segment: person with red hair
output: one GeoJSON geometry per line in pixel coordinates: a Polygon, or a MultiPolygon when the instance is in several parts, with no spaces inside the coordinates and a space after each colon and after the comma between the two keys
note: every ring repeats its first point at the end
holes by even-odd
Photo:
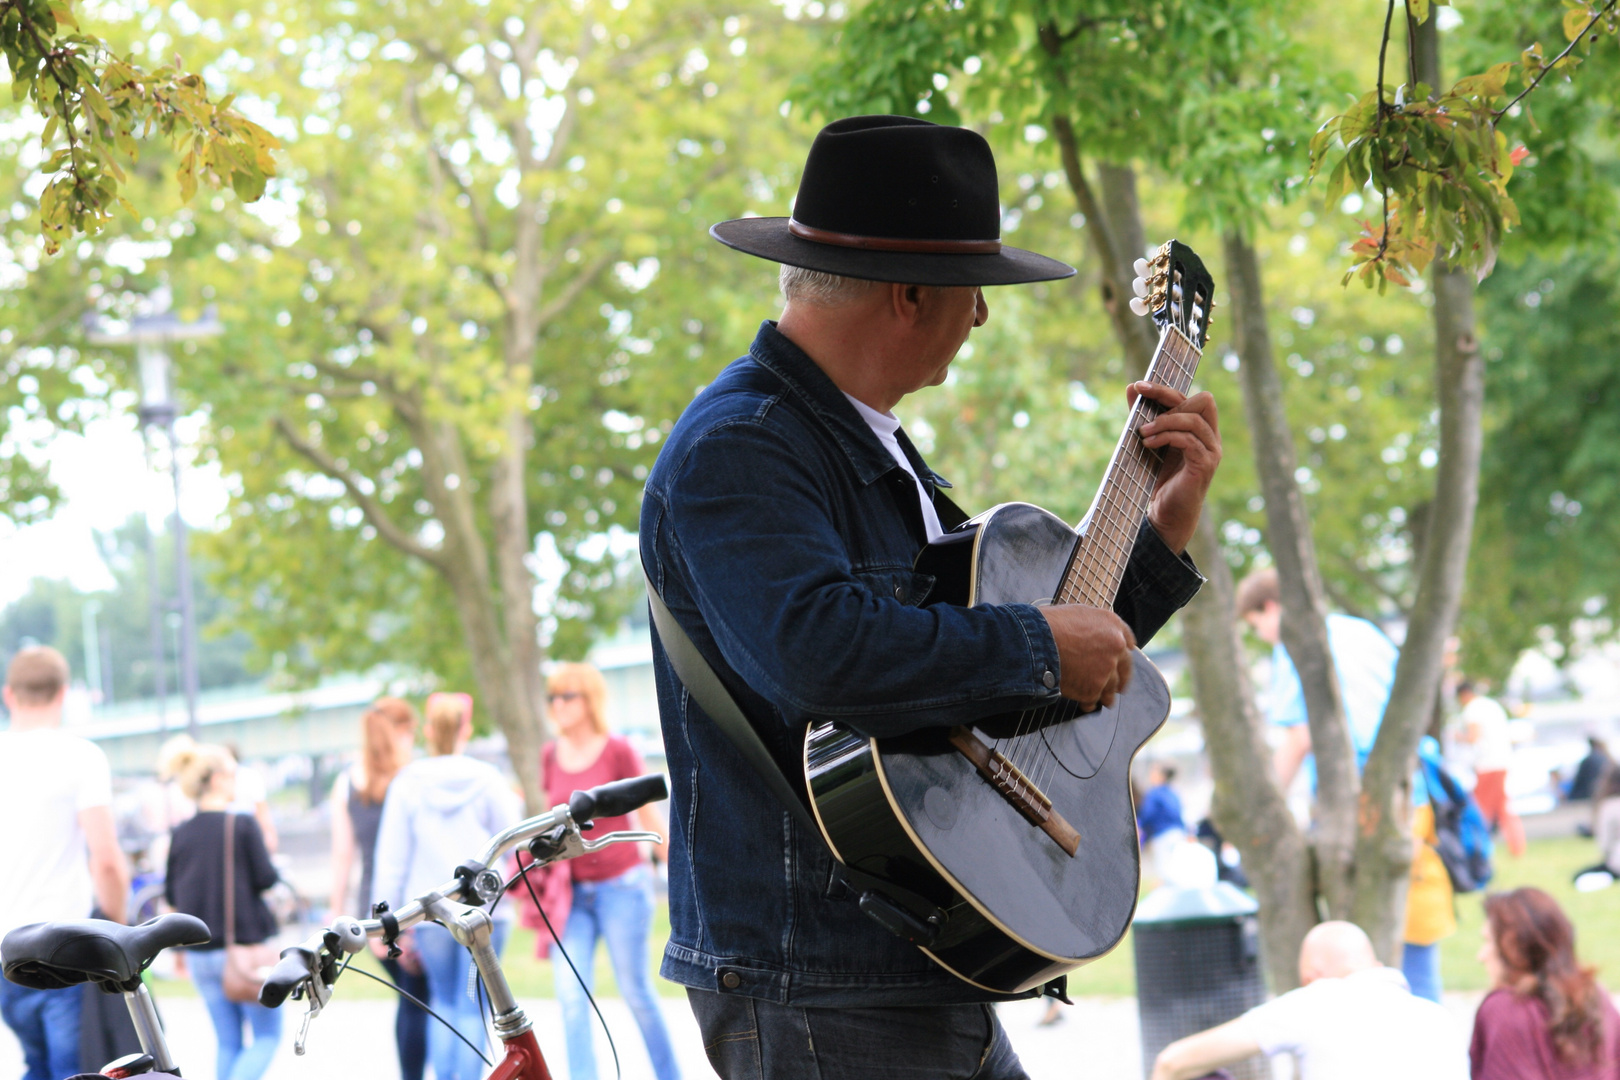
{"type": "Polygon", "coordinates": [[[1479,957],[1493,988],[1477,1010],[1470,1050],[1471,1080],[1620,1080],[1620,1016],[1608,994],[1595,980],[1592,967],[1581,968],[1575,956],[1573,926],[1554,899],[1542,890],[1526,887],[1485,897],[1486,922],[1479,957]]]}

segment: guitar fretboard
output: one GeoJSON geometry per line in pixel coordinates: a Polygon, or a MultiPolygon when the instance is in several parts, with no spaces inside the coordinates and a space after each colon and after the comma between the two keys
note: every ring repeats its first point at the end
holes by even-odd
{"type": "MultiPolygon", "coordinates": [[[[1147,512],[1162,460],[1161,451],[1144,446],[1138,433],[1141,426],[1160,415],[1165,409],[1146,398],[1138,398],[1127,417],[1126,426],[1081,529],[1082,535],[1055,597],[1057,603],[1077,603],[1111,610],[1142,521],[1147,512]]],[[[1189,393],[1200,356],[1199,349],[1175,326],[1165,328],[1144,380],[1169,386],[1183,393],[1189,393]]]]}

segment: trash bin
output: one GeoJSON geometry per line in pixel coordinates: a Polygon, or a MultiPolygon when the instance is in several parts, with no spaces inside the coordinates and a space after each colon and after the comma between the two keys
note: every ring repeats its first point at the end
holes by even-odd
{"type": "MultiPolygon", "coordinates": [[[[1259,952],[1258,903],[1228,882],[1220,882],[1204,888],[1159,887],[1142,900],[1135,915],[1133,936],[1144,1078],[1150,1074],[1157,1054],[1173,1041],[1231,1020],[1266,1000],[1259,952]]],[[[1238,1080],[1263,1080],[1270,1075],[1263,1057],[1258,1055],[1229,1069],[1238,1080]]]]}

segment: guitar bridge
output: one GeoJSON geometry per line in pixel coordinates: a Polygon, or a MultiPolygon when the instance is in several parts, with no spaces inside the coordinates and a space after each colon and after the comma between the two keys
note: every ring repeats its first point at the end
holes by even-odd
{"type": "Polygon", "coordinates": [[[1005,756],[987,746],[968,727],[958,726],[949,730],[949,740],[975,767],[980,774],[1032,825],[1043,830],[1071,857],[1076,856],[1080,835],[1054,808],[1051,799],[1005,756]]]}

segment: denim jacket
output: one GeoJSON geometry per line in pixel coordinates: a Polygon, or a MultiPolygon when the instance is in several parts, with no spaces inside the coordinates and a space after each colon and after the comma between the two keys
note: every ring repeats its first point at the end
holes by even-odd
{"type": "MultiPolygon", "coordinates": [[[[832,717],[871,737],[962,723],[1056,701],[1059,655],[1046,620],[1033,605],[925,606],[933,580],[911,568],[926,538],[916,487],[827,375],[768,321],[746,356],[732,363],[683,413],[649,475],[641,515],[641,556],[661,597],[751,720],[792,784],[803,791],[802,739],[811,720],[832,717]]],[[[821,837],[802,830],[678,681],[654,632],[655,674],[671,787],[670,936],[662,975],[687,986],[807,1006],[921,1005],[982,1001],[993,997],[950,975],[861,913],[833,877],[831,856],[821,837]]],[[[1144,524],[1114,608],[1144,643],[1196,592],[1202,577],[1144,524]]],[[[900,433],[902,449],[931,493],[945,485],[900,433]]]]}

